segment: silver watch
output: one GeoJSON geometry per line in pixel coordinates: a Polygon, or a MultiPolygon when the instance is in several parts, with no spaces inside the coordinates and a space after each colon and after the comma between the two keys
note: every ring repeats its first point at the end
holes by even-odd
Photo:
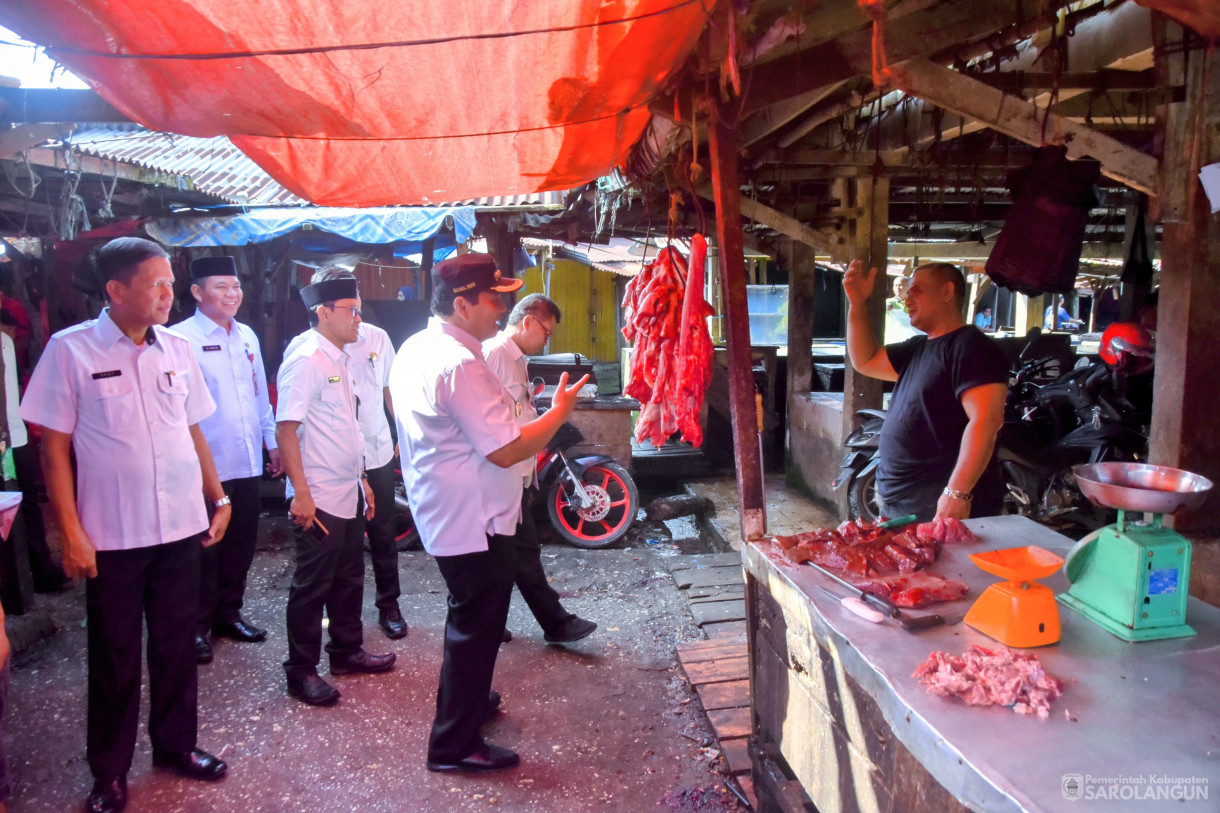
{"type": "Polygon", "coordinates": [[[219,499],[214,501],[214,507],[218,509],[225,506],[230,506],[231,502],[230,497],[227,495],[219,499]]]}

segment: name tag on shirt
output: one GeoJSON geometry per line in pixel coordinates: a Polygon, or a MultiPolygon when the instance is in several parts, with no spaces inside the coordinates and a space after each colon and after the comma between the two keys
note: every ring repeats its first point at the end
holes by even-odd
{"type": "Polygon", "coordinates": [[[340,376],[332,376],[328,378],[328,383],[338,383],[342,380],[340,376]]]}
{"type": "Polygon", "coordinates": [[[207,345],[202,348],[204,352],[219,351],[222,349],[220,345],[207,345]]]}
{"type": "Polygon", "coordinates": [[[94,373],[90,376],[93,380],[97,380],[117,377],[122,375],[122,370],[113,370],[111,371],[107,371],[94,373]]]}

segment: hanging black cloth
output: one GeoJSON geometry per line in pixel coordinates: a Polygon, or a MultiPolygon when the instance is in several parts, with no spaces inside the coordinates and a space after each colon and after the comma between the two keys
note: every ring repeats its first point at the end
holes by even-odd
{"type": "Polygon", "coordinates": [[[1092,159],[1069,160],[1063,146],[1044,146],[1035,151],[1033,165],[1008,173],[1007,184],[1014,197],[1014,203],[986,264],[986,271],[997,284],[1017,292],[1034,296],[1044,293],[1067,293],[1072,291],[1078,271],[1081,249],[1090,209],[1097,205],[1095,186],[1100,176],[1100,163],[1092,159]]]}

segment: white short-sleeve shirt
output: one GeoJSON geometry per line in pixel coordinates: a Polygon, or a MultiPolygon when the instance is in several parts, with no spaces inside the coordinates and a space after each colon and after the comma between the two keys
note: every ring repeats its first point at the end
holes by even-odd
{"type": "Polygon", "coordinates": [[[365,464],[368,469],[379,468],[393,460],[394,442],[386,414],[384,390],[389,384],[390,373],[396,354],[389,336],[382,328],[363,322],[359,326],[359,339],[343,348],[349,357],[354,390],[359,400],[358,418],[365,443],[365,464]]]}
{"type": "Polygon", "coordinates": [[[409,338],[399,350],[390,375],[391,396],[398,427],[403,476],[412,513],[426,550],[434,556],[451,556],[487,550],[488,534],[514,534],[520,519],[522,480],[517,471],[492,464],[486,457],[521,436],[511,396],[484,361],[479,342],[468,333],[433,316],[425,329],[409,338]]]}
{"type": "MultiPolygon", "coordinates": [[[[336,517],[350,519],[356,517],[363,460],[364,441],[356,418],[355,396],[350,375],[351,360],[346,353],[316,331],[312,330],[305,334],[283,361],[277,375],[277,422],[292,421],[300,423],[297,429],[306,480],[316,507],[336,517]]],[[[285,492],[290,499],[295,493],[290,479],[285,492]]]]}
{"type": "Polygon", "coordinates": [[[213,456],[221,481],[260,476],[263,470],[263,444],[269,449],[276,449],[274,414],[270,405],[266,376],[258,338],[249,327],[234,320],[229,331],[197,309],[194,315],[174,326],[174,330],[188,339],[199,363],[206,386],[217,406],[217,410],[200,424],[213,456]]]}
{"type": "MultiPolygon", "coordinates": [[[[514,402],[514,413],[519,424],[529,423],[538,417],[532,398],[528,373],[528,358],[507,331],[500,331],[496,336],[484,342],[481,349],[489,367],[507,388],[514,402]]],[[[536,475],[535,462],[532,458],[517,463],[513,468],[522,476],[523,484],[527,487],[533,484],[536,475]]]]}
{"type": "Polygon", "coordinates": [[[213,413],[215,407],[188,341],[168,328],[153,327],[154,343],[138,346],[116,326],[105,309],[98,318],[60,331],[51,338],[32,375],[19,411],[24,420],[71,435],[77,462],[76,498],[81,523],[98,551],[136,549],[180,540],[208,529],[201,468],[189,428],[213,413]]]}

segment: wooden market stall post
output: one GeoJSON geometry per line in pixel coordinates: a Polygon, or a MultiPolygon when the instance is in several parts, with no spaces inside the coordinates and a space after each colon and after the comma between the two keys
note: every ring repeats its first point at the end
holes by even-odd
{"type": "Polygon", "coordinates": [[[710,124],[710,147],[720,263],[720,275],[723,294],[734,452],[737,468],[737,479],[742,536],[745,540],[761,538],[765,532],[766,522],[761,463],[756,436],[755,410],[744,258],[744,241],[741,223],[741,198],[737,167],[738,132],[726,119],[723,109],[716,108],[710,124]]]}

